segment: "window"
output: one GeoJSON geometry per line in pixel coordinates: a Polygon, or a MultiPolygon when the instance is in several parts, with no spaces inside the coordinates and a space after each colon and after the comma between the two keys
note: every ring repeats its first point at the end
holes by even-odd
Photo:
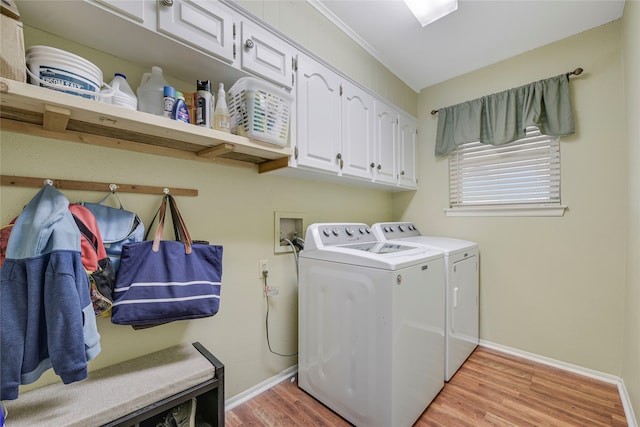
{"type": "Polygon", "coordinates": [[[503,216],[526,215],[561,216],[564,211],[560,198],[560,155],[558,138],[540,134],[538,127],[531,127],[526,129],[526,137],[500,147],[478,142],[467,143],[458,147],[449,157],[450,184],[450,209],[446,210],[448,215],[482,215],[503,216]]]}

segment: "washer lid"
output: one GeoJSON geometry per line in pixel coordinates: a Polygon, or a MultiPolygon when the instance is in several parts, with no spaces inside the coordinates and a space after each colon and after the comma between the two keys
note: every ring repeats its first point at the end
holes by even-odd
{"type": "Polygon", "coordinates": [[[300,258],[314,259],[344,264],[388,270],[396,270],[438,259],[444,260],[444,255],[442,251],[424,246],[384,242],[368,242],[349,245],[335,246],[327,246],[311,250],[306,249],[300,252],[300,258]]]}
{"type": "Polygon", "coordinates": [[[356,250],[363,251],[375,254],[384,254],[395,253],[410,250],[414,250],[416,246],[410,246],[404,245],[400,243],[390,242],[374,242],[366,242],[341,246],[345,248],[356,250]]]}

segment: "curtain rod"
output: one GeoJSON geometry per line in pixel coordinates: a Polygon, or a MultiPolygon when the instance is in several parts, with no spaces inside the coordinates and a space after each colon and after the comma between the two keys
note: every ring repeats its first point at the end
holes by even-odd
{"type": "MultiPolygon", "coordinates": [[[[100,191],[106,191],[124,193],[130,193],[153,194],[159,195],[163,194],[168,187],[160,187],[130,184],[119,184],[99,182],[68,180],[55,179],[38,177],[28,177],[4,175],[0,175],[0,185],[5,186],[15,186],[39,188],[48,183],[61,190],[77,190],[100,191]]],[[[171,188],[167,190],[174,196],[187,196],[198,197],[198,189],[171,188]]]]}
{"type": "MultiPolygon", "coordinates": [[[[582,68],[579,67],[574,70],[566,73],[567,77],[568,77],[572,75],[579,75],[584,71],[583,68],[582,68]]],[[[430,114],[432,115],[436,115],[437,114],[439,110],[437,108],[436,110],[432,110],[430,114]]]]}

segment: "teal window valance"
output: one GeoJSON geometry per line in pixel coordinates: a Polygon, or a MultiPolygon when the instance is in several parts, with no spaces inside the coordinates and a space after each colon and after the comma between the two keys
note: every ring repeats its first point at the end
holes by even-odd
{"type": "Polygon", "coordinates": [[[435,152],[436,156],[444,156],[454,151],[461,144],[477,141],[493,145],[503,145],[523,138],[527,127],[536,126],[542,134],[556,137],[569,135],[575,133],[575,128],[569,90],[569,78],[567,73],[554,77],[444,108],[438,109],[438,123],[435,152]]]}

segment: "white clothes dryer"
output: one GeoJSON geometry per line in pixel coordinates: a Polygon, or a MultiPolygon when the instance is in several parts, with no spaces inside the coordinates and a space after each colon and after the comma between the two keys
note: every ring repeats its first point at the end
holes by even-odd
{"type": "Polygon", "coordinates": [[[372,231],[378,240],[406,244],[410,243],[438,249],[443,251],[445,255],[446,273],[445,371],[445,381],[449,381],[468,357],[479,344],[479,273],[478,269],[479,257],[479,247],[477,243],[452,238],[442,237],[423,236],[417,228],[410,222],[385,222],[372,225],[372,231]]]}
{"type": "Polygon", "coordinates": [[[413,244],[378,242],[367,225],[359,223],[310,224],[306,232],[304,249],[299,256],[299,336],[298,383],[301,388],[350,422],[358,426],[403,427],[412,425],[444,386],[444,285],[445,277],[443,252],[413,244]]]}

